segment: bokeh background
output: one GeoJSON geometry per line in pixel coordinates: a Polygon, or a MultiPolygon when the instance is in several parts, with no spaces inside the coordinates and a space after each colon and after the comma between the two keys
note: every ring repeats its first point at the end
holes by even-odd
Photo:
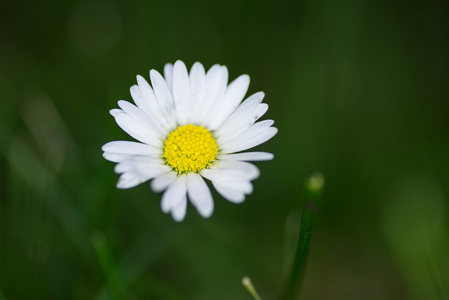
{"type": "Polygon", "coordinates": [[[325,175],[326,183],[314,229],[308,264],[300,299],[448,299],[449,275],[449,155],[449,6],[445,0],[415,1],[322,0],[316,1],[224,1],[68,0],[1,0],[0,15],[0,299],[252,299],[240,282],[242,277],[249,274],[264,299],[277,299],[283,288],[296,241],[301,206],[304,200],[303,180],[317,170],[325,175]],[[251,75],[249,94],[263,90],[270,108],[264,118],[274,119],[279,130],[278,136],[257,149],[275,153],[275,161],[257,163],[262,175],[254,182],[255,190],[242,205],[233,205],[214,193],[216,208],[212,218],[203,220],[191,205],[184,223],[177,223],[160,211],[160,194],[153,193],[146,183],[129,190],[117,190],[113,164],[102,159],[100,147],[109,140],[130,139],[107,112],[121,99],[131,100],[129,89],[138,73],[147,78],[149,69],[162,70],[165,63],[182,59],[189,67],[198,60],[208,69],[215,63],[227,65],[231,80],[244,73],[251,75]]]}

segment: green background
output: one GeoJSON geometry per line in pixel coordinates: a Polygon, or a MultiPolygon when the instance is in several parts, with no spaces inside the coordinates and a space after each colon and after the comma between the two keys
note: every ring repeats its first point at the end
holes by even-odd
{"type": "Polygon", "coordinates": [[[250,276],[263,299],[277,299],[284,286],[295,245],[301,206],[304,200],[303,180],[317,170],[326,176],[326,184],[315,225],[307,270],[301,291],[302,299],[449,299],[449,222],[448,218],[449,176],[449,6],[446,1],[329,0],[309,1],[167,1],[121,0],[63,1],[3,0],[0,5],[0,299],[252,299],[240,282],[244,275],[250,276]],[[181,59],[189,67],[198,60],[208,69],[215,63],[227,65],[231,80],[246,72],[252,78],[248,94],[263,90],[270,108],[264,118],[274,119],[279,132],[275,138],[256,149],[275,153],[275,160],[257,163],[262,174],[254,183],[255,190],[243,204],[235,205],[214,194],[216,208],[211,219],[202,219],[190,204],[185,222],[177,223],[160,211],[160,194],[153,193],[146,183],[129,190],[117,190],[113,164],[101,158],[101,146],[111,140],[130,139],[116,124],[108,112],[121,99],[131,100],[129,89],[138,73],[148,79],[149,69],[162,70],[165,63],[181,59]]]}

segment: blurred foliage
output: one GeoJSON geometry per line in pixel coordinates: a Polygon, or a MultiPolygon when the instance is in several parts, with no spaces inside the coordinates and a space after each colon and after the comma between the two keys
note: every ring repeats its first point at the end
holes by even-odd
{"type": "Polygon", "coordinates": [[[448,260],[449,105],[449,4],[443,0],[415,1],[320,0],[316,1],[209,1],[85,0],[81,1],[31,0],[3,0],[0,6],[0,162],[0,299],[250,299],[240,280],[249,274],[263,299],[276,299],[281,291],[297,234],[299,208],[304,199],[301,187],[304,178],[318,169],[326,176],[326,186],[315,225],[302,295],[306,299],[448,299],[448,260]],[[190,205],[185,222],[177,224],[159,210],[160,194],[154,194],[145,183],[131,190],[116,190],[113,164],[102,159],[100,147],[109,140],[128,139],[108,113],[120,98],[130,100],[129,89],[138,73],[148,78],[148,69],[162,70],[164,63],[181,59],[189,66],[199,60],[208,68],[216,63],[228,65],[231,80],[244,73],[251,75],[249,94],[263,90],[270,108],[265,118],[275,119],[279,134],[260,149],[275,153],[275,161],[258,163],[262,176],[254,182],[255,191],[238,207],[214,194],[216,209],[211,219],[203,220],[190,205]]]}

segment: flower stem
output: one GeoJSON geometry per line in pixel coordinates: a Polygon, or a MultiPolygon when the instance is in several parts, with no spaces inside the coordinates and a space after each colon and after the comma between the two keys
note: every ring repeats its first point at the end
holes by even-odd
{"type": "Polygon", "coordinates": [[[306,265],[315,216],[317,212],[318,208],[317,204],[319,196],[324,185],[324,178],[322,174],[316,173],[306,179],[305,185],[306,193],[306,199],[302,210],[301,217],[300,229],[296,251],[290,277],[288,281],[287,286],[282,299],[286,300],[295,299],[299,292],[304,272],[306,265]]]}
{"type": "Polygon", "coordinates": [[[261,298],[257,292],[249,277],[245,276],[242,280],[242,283],[244,286],[249,292],[253,297],[256,300],[262,300],[261,298]]]}

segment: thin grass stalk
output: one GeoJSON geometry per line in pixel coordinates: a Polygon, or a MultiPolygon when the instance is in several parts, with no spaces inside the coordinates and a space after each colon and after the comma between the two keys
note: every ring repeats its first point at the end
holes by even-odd
{"type": "Polygon", "coordinates": [[[289,279],[284,293],[281,299],[288,300],[296,299],[300,292],[302,282],[306,266],[315,217],[318,209],[318,200],[324,184],[324,177],[320,174],[314,174],[307,179],[305,183],[306,196],[301,215],[300,230],[293,264],[289,279]]]}

